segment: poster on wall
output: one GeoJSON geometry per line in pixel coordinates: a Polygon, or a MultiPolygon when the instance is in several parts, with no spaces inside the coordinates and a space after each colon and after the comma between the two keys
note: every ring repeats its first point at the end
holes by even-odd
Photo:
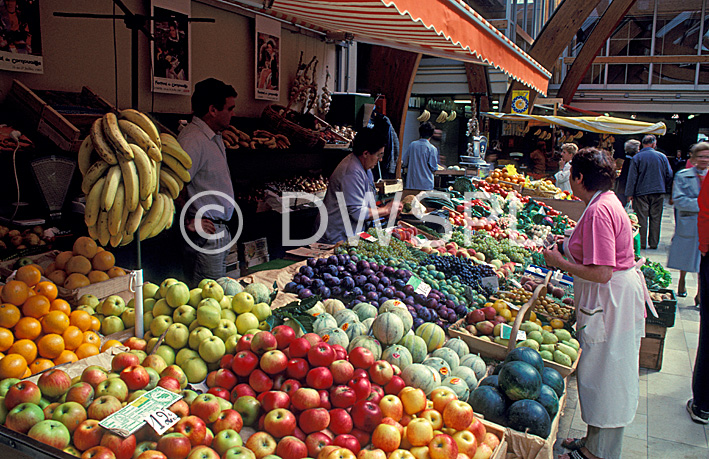
{"type": "Polygon", "coordinates": [[[0,70],[4,70],[42,74],[43,68],[39,7],[39,0],[0,0],[0,70]]]}
{"type": "Polygon", "coordinates": [[[529,114],[529,90],[512,90],[512,112],[519,114],[529,114]]]}
{"type": "Polygon", "coordinates": [[[152,50],[153,72],[153,81],[152,88],[154,92],[187,95],[191,94],[191,54],[189,18],[191,9],[190,0],[152,0],[153,27],[152,31],[154,38],[152,50]]]}
{"type": "Polygon", "coordinates": [[[279,70],[281,39],[281,27],[280,22],[267,18],[256,16],[256,47],[255,51],[256,55],[255,78],[255,98],[263,100],[279,100],[280,92],[280,74],[279,70]]]}

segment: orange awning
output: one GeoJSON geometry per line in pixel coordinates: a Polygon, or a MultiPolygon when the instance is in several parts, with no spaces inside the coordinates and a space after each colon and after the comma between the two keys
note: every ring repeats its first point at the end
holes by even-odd
{"type": "Polygon", "coordinates": [[[383,45],[441,57],[474,63],[483,63],[499,69],[512,78],[542,94],[546,94],[550,73],[496,29],[481,16],[461,0],[274,0],[270,11],[305,21],[331,32],[348,32],[354,34],[357,41],[383,45]]]}

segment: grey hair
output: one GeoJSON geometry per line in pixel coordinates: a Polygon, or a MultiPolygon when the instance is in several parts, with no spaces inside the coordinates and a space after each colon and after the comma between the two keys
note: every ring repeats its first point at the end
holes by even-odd
{"type": "Polygon", "coordinates": [[[631,139],[631,140],[626,141],[624,145],[624,151],[629,154],[634,154],[638,152],[640,148],[641,142],[635,139],[631,139]]]}

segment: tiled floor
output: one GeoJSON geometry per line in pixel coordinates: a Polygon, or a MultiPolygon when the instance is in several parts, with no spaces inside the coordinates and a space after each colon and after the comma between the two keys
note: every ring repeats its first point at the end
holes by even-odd
{"type": "MultiPolygon", "coordinates": [[[[684,405],[691,396],[691,378],[697,346],[699,325],[699,311],[694,305],[693,297],[696,292],[697,279],[695,274],[687,274],[688,297],[679,299],[675,326],[667,330],[664,347],[663,365],[660,371],[640,369],[640,401],[634,422],[626,428],[623,446],[623,459],[655,459],[676,458],[709,459],[709,427],[691,422],[684,405]]],[[[567,404],[561,420],[555,450],[556,455],[567,453],[559,444],[567,437],[581,438],[585,433],[586,425],[581,418],[576,387],[576,380],[572,378],[569,383],[567,404]]],[[[670,241],[674,231],[673,207],[666,205],[664,210],[660,244],[657,250],[643,250],[642,255],[665,265],[670,241]]],[[[674,284],[670,287],[676,291],[678,271],[672,271],[674,284]]]]}

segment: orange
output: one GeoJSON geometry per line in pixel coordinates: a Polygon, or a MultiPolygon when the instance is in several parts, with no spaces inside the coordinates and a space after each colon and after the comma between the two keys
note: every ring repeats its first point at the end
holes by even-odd
{"type": "Polygon", "coordinates": [[[15,339],[27,339],[34,340],[40,335],[42,328],[41,324],[39,320],[31,317],[22,317],[14,328],[15,339]]]}
{"type": "Polygon", "coordinates": [[[71,251],[64,251],[57,255],[55,259],[55,265],[56,269],[63,270],[65,269],[66,265],[70,258],[74,256],[73,252],[71,251]]]}
{"type": "Polygon", "coordinates": [[[87,331],[83,332],[83,341],[81,342],[85,343],[92,344],[98,347],[100,344],[100,336],[94,331],[87,331]]]}
{"type": "Polygon", "coordinates": [[[33,286],[38,284],[41,280],[42,273],[37,265],[30,264],[21,267],[17,270],[15,279],[19,281],[23,282],[29,286],[33,286]]]}
{"type": "Polygon", "coordinates": [[[32,375],[55,366],[55,363],[48,359],[42,358],[36,358],[29,366],[32,375]]]}
{"type": "Polygon", "coordinates": [[[10,303],[16,306],[21,306],[26,301],[29,296],[29,287],[23,282],[17,280],[13,280],[6,283],[2,290],[2,301],[6,303],[10,303]]]}
{"type": "Polygon", "coordinates": [[[70,317],[70,324],[79,328],[83,333],[91,328],[92,320],[92,316],[88,312],[80,310],[76,310],[71,312],[70,317]]]}
{"type": "Polygon", "coordinates": [[[111,279],[112,278],[117,277],[124,276],[127,274],[122,268],[118,267],[113,267],[107,271],[107,273],[111,279]]]}
{"type": "Polygon", "coordinates": [[[22,311],[24,316],[38,318],[42,317],[47,314],[50,310],[51,304],[49,300],[45,296],[41,295],[34,295],[25,301],[22,307],[22,311]]]}
{"type": "Polygon", "coordinates": [[[76,255],[69,259],[66,265],[65,269],[68,274],[77,273],[81,274],[86,275],[90,272],[92,267],[91,263],[87,257],[80,255],[76,255]]]}
{"type": "Polygon", "coordinates": [[[90,330],[96,331],[96,332],[100,330],[101,326],[101,322],[100,321],[97,317],[93,316],[91,318],[91,323],[90,330]]]}
{"type": "Polygon", "coordinates": [[[21,318],[21,314],[19,308],[12,304],[8,303],[0,304],[0,327],[10,328],[14,327],[21,318]]]}
{"type": "Polygon", "coordinates": [[[93,258],[97,252],[97,245],[95,241],[89,237],[84,236],[77,238],[73,246],[73,253],[76,255],[80,255],[85,257],[89,259],[93,258]]]}
{"type": "Polygon", "coordinates": [[[60,311],[67,315],[71,314],[71,307],[69,303],[65,300],[61,299],[56,299],[52,301],[51,300],[50,311],[60,311]]]}
{"type": "Polygon", "coordinates": [[[114,267],[115,263],[115,257],[110,251],[106,251],[96,253],[92,260],[92,266],[94,270],[106,271],[114,267]]]}
{"type": "Polygon", "coordinates": [[[67,328],[62,334],[65,344],[65,348],[68,350],[74,350],[80,346],[83,342],[83,332],[77,327],[72,325],[67,328]]]}
{"type": "Polygon", "coordinates": [[[36,292],[47,297],[50,301],[54,301],[57,297],[58,293],[58,289],[56,285],[52,282],[46,281],[42,281],[37,284],[36,288],[36,292]]]}
{"type": "Polygon", "coordinates": [[[69,350],[64,350],[60,355],[60,356],[55,359],[54,360],[53,365],[58,365],[64,363],[70,362],[72,363],[78,361],[78,359],[77,355],[73,352],[69,350]]]}
{"type": "Polygon", "coordinates": [[[34,342],[28,339],[20,339],[13,344],[8,351],[8,354],[17,354],[22,356],[28,364],[32,362],[36,359],[37,355],[37,347],[34,342]]]}
{"type": "MultiPolygon", "coordinates": [[[[79,346],[75,352],[78,359],[83,359],[90,356],[96,355],[100,353],[99,349],[95,344],[84,343],[79,346]]],[[[1,370],[1,365],[0,368],[1,370]]]]}
{"type": "Polygon", "coordinates": [[[57,358],[65,349],[65,345],[62,336],[55,334],[47,334],[39,339],[37,346],[40,356],[50,359],[57,358]]]}
{"type": "Polygon", "coordinates": [[[51,311],[43,317],[42,321],[42,328],[44,333],[49,334],[53,333],[57,334],[61,334],[69,327],[70,323],[70,319],[64,312],[55,310],[56,311],[51,311]]]}
{"type": "Polygon", "coordinates": [[[0,359],[0,379],[11,378],[22,378],[28,369],[27,363],[21,355],[11,354],[0,359]]]}
{"type": "Polygon", "coordinates": [[[105,281],[110,279],[108,275],[105,271],[94,270],[90,272],[89,273],[87,277],[92,284],[105,281]]]}
{"type": "Polygon", "coordinates": [[[112,339],[113,340],[107,340],[101,347],[101,352],[103,352],[112,347],[123,345],[120,341],[112,339]]]}
{"type": "Polygon", "coordinates": [[[12,346],[14,341],[14,337],[12,333],[13,332],[6,328],[0,328],[0,352],[4,352],[8,350],[12,346]]]}
{"type": "Polygon", "coordinates": [[[23,376],[22,375],[22,379],[24,379],[30,377],[32,374],[28,366],[23,376]]]}
{"type": "Polygon", "coordinates": [[[90,285],[90,281],[85,275],[78,273],[73,273],[67,276],[66,280],[63,285],[66,289],[72,290],[90,285]]]}

